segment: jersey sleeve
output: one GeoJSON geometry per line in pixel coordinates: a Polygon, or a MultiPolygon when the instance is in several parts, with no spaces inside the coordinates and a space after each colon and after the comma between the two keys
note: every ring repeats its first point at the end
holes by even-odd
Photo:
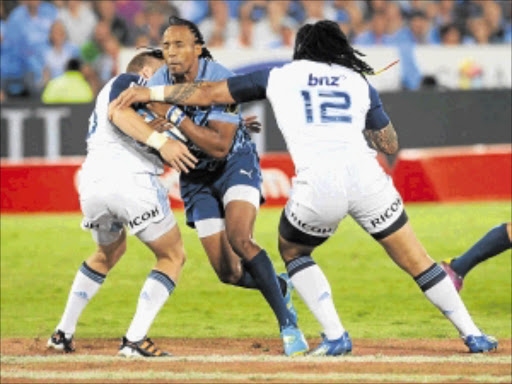
{"type": "Polygon", "coordinates": [[[118,76],[112,83],[109,95],[109,102],[111,102],[115,99],[125,90],[129,88],[133,84],[141,86],[145,85],[145,80],[140,76],[136,74],[129,73],[125,73],[118,76]]]}
{"type": "Polygon", "coordinates": [[[369,130],[378,130],[382,129],[387,126],[390,122],[390,120],[384,109],[378,93],[374,87],[370,84],[368,84],[369,88],[370,103],[370,107],[367,113],[366,118],[366,124],[365,128],[369,130]]]}
{"type": "Polygon", "coordinates": [[[168,85],[169,84],[166,79],[166,67],[165,65],[161,67],[160,67],[148,81],[146,86],[149,86],[168,85]]]}
{"type": "Polygon", "coordinates": [[[208,115],[207,121],[213,120],[220,121],[228,123],[238,124],[241,120],[240,113],[240,107],[235,104],[230,105],[217,105],[213,107],[208,115]]]}
{"type": "Polygon", "coordinates": [[[267,69],[246,74],[246,75],[237,76],[227,79],[228,86],[230,93],[234,100],[238,103],[265,99],[269,76],[271,69],[267,69]]]}

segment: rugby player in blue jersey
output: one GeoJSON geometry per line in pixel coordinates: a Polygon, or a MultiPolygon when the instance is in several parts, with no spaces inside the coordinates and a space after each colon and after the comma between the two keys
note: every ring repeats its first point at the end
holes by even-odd
{"type": "MultiPolygon", "coordinates": [[[[187,224],[195,228],[211,263],[219,278],[222,282],[242,287],[259,289],[276,315],[279,325],[286,355],[297,355],[307,351],[307,344],[296,324],[296,319],[289,292],[291,288],[284,277],[277,275],[266,251],[253,240],[253,228],[262,197],[260,187],[262,181],[257,152],[243,121],[237,105],[220,105],[212,107],[181,107],[165,105],[164,114],[186,136],[188,148],[198,161],[193,170],[180,176],[181,195],[185,205],[187,224]]],[[[162,48],[166,65],[159,69],[149,81],[147,86],[159,86],[196,81],[214,81],[229,78],[234,74],[214,61],[204,42],[202,34],[193,22],[172,16],[162,39],[162,48]]],[[[161,106],[153,106],[154,112],[161,106]]]]}
{"type": "Polygon", "coordinates": [[[366,74],[374,74],[373,69],[360,58],[361,54],[352,47],[337,23],[325,19],[314,24],[306,24],[298,31],[292,62],[280,68],[260,71],[215,82],[199,82],[147,88],[141,87],[127,90],[113,103],[118,107],[139,102],[162,101],[184,105],[214,105],[220,103],[240,103],[268,98],[295,165],[296,172],[290,198],[283,212],[279,228],[279,248],[293,284],[304,301],[322,326],[324,333],[323,342],[311,353],[315,355],[342,355],[352,351],[352,342],[340,321],[333,303],[330,285],[322,271],[312,258],[312,252],[335,232],[341,220],[348,214],[368,233],[381,244],[393,261],[413,278],[429,301],[453,324],[472,353],[489,351],[497,348],[497,340],[484,334],[474,323],[447,274],[427,253],[417,238],[407,217],[402,200],[390,177],[385,174],[376,160],[376,151],[367,145],[365,135],[377,150],[390,154],[398,150],[397,136],[392,124],[383,107],[377,92],[366,80],[366,74]]]}

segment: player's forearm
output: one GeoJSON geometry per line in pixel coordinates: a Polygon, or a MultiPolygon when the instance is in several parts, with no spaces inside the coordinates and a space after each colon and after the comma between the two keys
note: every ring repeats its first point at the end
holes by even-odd
{"type": "Polygon", "coordinates": [[[138,141],[159,150],[167,140],[164,135],[153,130],[149,125],[144,122],[143,118],[130,108],[114,108],[111,115],[112,117],[112,122],[122,131],[129,136],[138,141]]]}
{"type": "Polygon", "coordinates": [[[215,104],[233,104],[235,101],[230,94],[226,79],[218,82],[207,82],[185,83],[167,86],[151,87],[151,92],[150,101],[163,101],[171,104],[180,105],[184,105],[207,106],[215,104]]]}
{"type": "Polygon", "coordinates": [[[214,127],[196,125],[191,119],[187,118],[181,123],[179,128],[187,138],[195,144],[202,150],[211,156],[218,158],[224,158],[229,153],[231,141],[233,141],[228,138],[223,137],[222,133],[214,127]]]}

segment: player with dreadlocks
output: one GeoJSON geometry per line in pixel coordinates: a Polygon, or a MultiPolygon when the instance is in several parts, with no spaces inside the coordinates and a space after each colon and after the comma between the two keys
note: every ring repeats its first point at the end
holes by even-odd
{"type": "MultiPolygon", "coordinates": [[[[166,104],[163,109],[152,105],[154,113],[159,109],[183,134],[189,149],[199,159],[194,169],[180,175],[180,187],[186,210],[187,224],[196,229],[203,247],[213,268],[222,282],[245,288],[259,289],[274,312],[278,321],[286,355],[304,354],[307,350],[307,343],[297,326],[287,275],[277,276],[267,253],[253,240],[253,228],[262,197],[261,190],[261,175],[258,155],[237,106],[229,104],[206,108],[170,106],[166,104]]],[[[172,16],[162,38],[162,48],[166,64],[155,73],[147,84],[152,86],[184,83],[194,81],[214,81],[234,76],[231,72],[213,60],[212,56],[205,46],[202,34],[193,22],[172,16]]]]}
{"type": "Polygon", "coordinates": [[[354,49],[336,23],[326,20],[303,26],[298,33],[292,62],[280,68],[256,72],[213,83],[197,83],[161,88],[130,90],[123,93],[115,103],[121,105],[159,100],[186,105],[211,105],[217,103],[239,103],[263,99],[269,99],[295,165],[297,175],[294,180],[290,198],[283,212],[279,226],[279,248],[293,285],[323,328],[323,342],[311,353],[317,355],[339,355],[351,352],[352,343],[339,318],[333,303],[330,286],[323,272],[311,257],[313,250],[328,239],[336,230],[341,220],[348,214],[383,247],[396,264],[414,278],[426,297],[453,323],[471,352],[484,352],[497,348],[497,342],[494,338],[484,335],[474,323],[445,271],[431,259],[413,232],[404,209],[403,202],[390,177],[384,173],[376,159],[376,151],[367,144],[366,135],[375,149],[390,155],[398,150],[397,136],[389,118],[385,112],[377,92],[366,80],[365,75],[374,73],[372,68],[359,58],[361,54],[354,49]]]}

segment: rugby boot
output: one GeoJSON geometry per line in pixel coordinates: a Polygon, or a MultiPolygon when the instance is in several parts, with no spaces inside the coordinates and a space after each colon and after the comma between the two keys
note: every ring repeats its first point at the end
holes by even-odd
{"type": "Polygon", "coordinates": [[[456,273],[450,266],[451,260],[452,259],[443,260],[440,264],[447,274],[452,281],[458,293],[462,289],[463,285],[463,278],[456,273]]]}
{"type": "Polygon", "coordinates": [[[53,349],[67,353],[71,353],[75,351],[73,337],[67,338],[64,332],[60,330],[56,330],[48,340],[47,347],[53,349]]]}
{"type": "Polygon", "coordinates": [[[137,342],[133,342],[129,341],[126,337],[123,337],[118,354],[119,356],[128,357],[155,357],[172,356],[168,353],[160,350],[155,346],[153,342],[150,338],[146,337],[141,340],[137,342]]]}
{"type": "Polygon", "coordinates": [[[287,273],[282,273],[278,275],[285,281],[287,286],[286,293],[284,297],[285,304],[291,315],[294,323],[296,326],[298,320],[297,311],[293,304],[292,297],[292,293],[294,289],[292,282],[287,273]]]}
{"type": "Polygon", "coordinates": [[[465,337],[464,341],[465,345],[470,349],[470,353],[479,353],[491,351],[496,350],[498,345],[498,341],[494,337],[482,334],[481,336],[476,336],[470,335],[465,337]]]}
{"type": "Polygon", "coordinates": [[[328,340],[323,333],[321,335],[323,339],[319,346],[309,353],[308,352],[308,356],[336,356],[350,354],[352,350],[352,342],[350,337],[348,333],[344,332],[340,338],[333,340],[328,340]]]}
{"type": "Polygon", "coordinates": [[[281,329],[281,337],[283,340],[284,351],[285,355],[290,356],[295,356],[304,355],[308,349],[308,345],[305,339],[303,334],[299,328],[295,326],[289,326],[281,329]]]}

